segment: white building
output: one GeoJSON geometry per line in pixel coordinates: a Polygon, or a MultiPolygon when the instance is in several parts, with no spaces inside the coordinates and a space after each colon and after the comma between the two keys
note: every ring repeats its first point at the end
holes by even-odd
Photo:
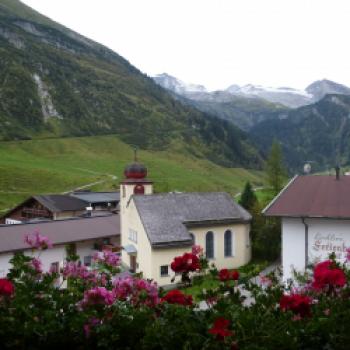
{"type": "MultiPolygon", "coordinates": [[[[75,218],[64,220],[60,220],[35,223],[0,226],[0,278],[5,277],[11,267],[9,261],[15,252],[21,251],[25,254],[31,256],[33,253],[31,249],[24,241],[25,235],[33,233],[37,230],[43,235],[48,237],[54,248],[41,251],[40,256],[43,266],[43,271],[48,271],[51,266],[62,266],[66,259],[67,255],[67,247],[73,248],[80,257],[82,264],[89,266],[91,262],[92,255],[98,250],[104,247],[114,250],[120,248],[120,230],[119,215],[111,214],[110,215],[89,217],[87,218],[75,218]]],[[[38,252],[34,252],[34,256],[38,256],[38,252]]]]}
{"type": "Polygon", "coordinates": [[[344,262],[346,255],[346,250],[350,245],[350,176],[335,176],[310,175],[294,177],[275,199],[262,211],[266,216],[275,217],[280,217],[282,222],[282,260],[284,280],[291,278],[293,269],[299,272],[304,271],[306,266],[327,259],[333,251],[338,259],[344,262]]]}
{"type": "Polygon", "coordinates": [[[125,171],[126,178],[121,183],[120,198],[122,261],[132,272],[141,272],[145,278],[152,279],[162,286],[170,284],[174,274],[171,270],[170,265],[174,258],[190,251],[193,244],[202,246],[210,263],[214,262],[217,268],[236,268],[249,262],[251,257],[250,232],[251,215],[243,208],[235,202],[229,194],[221,192],[199,193],[167,193],[153,194],[153,183],[146,178],[148,170],[141,164],[135,163],[128,166],[125,171]]]}

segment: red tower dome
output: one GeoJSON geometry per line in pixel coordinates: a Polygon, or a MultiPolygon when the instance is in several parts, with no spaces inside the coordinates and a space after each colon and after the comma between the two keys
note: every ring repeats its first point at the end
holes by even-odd
{"type": "Polygon", "coordinates": [[[137,162],[133,162],[135,163],[130,164],[125,167],[124,174],[127,179],[143,179],[147,177],[147,168],[142,164],[137,162]]]}

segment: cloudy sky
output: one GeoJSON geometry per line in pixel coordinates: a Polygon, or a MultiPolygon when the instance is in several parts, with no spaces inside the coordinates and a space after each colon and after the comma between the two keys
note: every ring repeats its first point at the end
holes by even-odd
{"type": "Polygon", "coordinates": [[[288,86],[302,89],[315,80],[327,78],[350,86],[350,48],[349,44],[350,22],[350,0],[344,0],[21,0],[26,4],[62,24],[109,47],[127,59],[142,71],[150,75],[166,72],[187,82],[203,84],[210,89],[222,89],[232,84],[245,84],[250,83],[271,86],[288,86]]]}

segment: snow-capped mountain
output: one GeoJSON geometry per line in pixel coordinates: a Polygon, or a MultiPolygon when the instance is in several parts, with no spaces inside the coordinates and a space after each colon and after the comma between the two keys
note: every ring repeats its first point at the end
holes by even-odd
{"type": "Polygon", "coordinates": [[[275,88],[249,84],[244,86],[232,85],[225,90],[230,93],[236,95],[248,97],[258,97],[275,103],[279,103],[289,107],[294,108],[313,103],[318,101],[328,94],[339,94],[350,95],[350,88],[340,84],[325,79],[323,80],[316,81],[308,86],[305,90],[299,90],[287,87],[275,88]]]}
{"type": "Polygon", "coordinates": [[[256,97],[261,98],[274,103],[279,103],[289,107],[293,108],[308,104],[313,102],[313,95],[303,90],[299,90],[291,88],[285,87],[276,88],[272,87],[266,87],[258,85],[249,84],[242,86],[236,85],[232,85],[225,90],[226,91],[232,94],[251,98],[256,97]]]}
{"type": "Polygon", "coordinates": [[[240,86],[236,84],[230,86],[224,90],[210,92],[202,85],[188,84],[170,75],[163,73],[153,78],[156,83],[169,90],[184,97],[197,101],[226,102],[230,102],[232,96],[236,96],[248,98],[259,98],[275,104],[281,104],[290,108],[295,108],[314,103],[318,101],[328,94],[337,94],[350,95],[350,89],[346,86],[325,79],[313,82],[304,90],[299,90],[287,87],[280,87],[276,88],[250,84],[240,86]]]}
{"type": "Polygon", "coordinates": [[[314,99],[319,100],[323,98],[326,94],[337,94],[350,95],[350,88],[344,85],[325,79],[323,80],[316,81],[308,86],[305,90],[308,93],[312,95],[314,99]]]}
{"type": "Polygon", "coordinates": [[[161,86],[171,91],[181,95],[189,93],[202,92],[207,92],[207,91],[205,87],[201,85],[191,84],[186,83],[166,73],[162,73],[164,74],[159,74],[154,77],[153,78],[156,83],[161,86]]]}

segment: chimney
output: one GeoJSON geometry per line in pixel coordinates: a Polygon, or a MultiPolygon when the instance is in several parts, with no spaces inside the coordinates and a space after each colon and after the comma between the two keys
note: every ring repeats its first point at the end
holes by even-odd
{"type": "Polygon", "coordinates": [[[340,178],[340,168],[338,164],[335,168],[336,174],[336,180],[339,180],[340,178]]]}

